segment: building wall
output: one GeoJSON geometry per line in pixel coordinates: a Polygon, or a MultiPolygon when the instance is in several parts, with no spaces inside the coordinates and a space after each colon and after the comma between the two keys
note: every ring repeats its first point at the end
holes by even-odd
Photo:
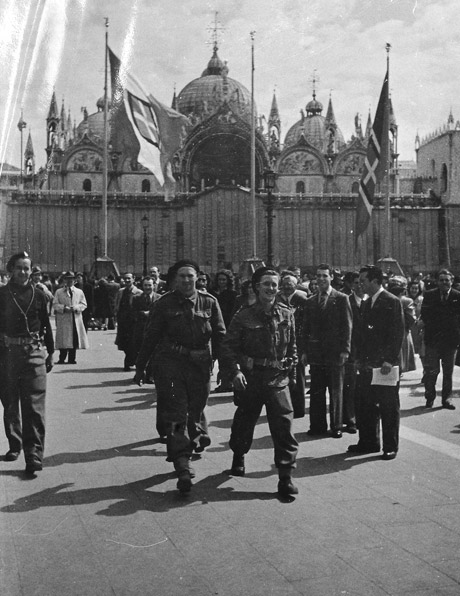
{"type": "Polygon", "coordinates": [[[417,152],[417,175],[423,178],[431,178],[432,182],[431,187],[438,195],[443,195],[444,202],[451,204],[460,204],[460,131],[456,130],[449,132],[444,132],[420,146],[417,152]],[[447,175],[448,185],[447,190],[443,182],[443,164],[447,169],[447,175]]]}
{"type": "MultiPolygon", "coordinates": [[[[229,264],[236,272],[244,259],[253,256],[252,203],[249,193],[241,188],[221,188],[176,199],[169,203],[153,195],[108,195],[108,255],[115,260],[120,270],[131,270],[140,275],[143,263],[143,231],[141,220],[145,214],[149,219],[148,246],[148,265],[158,264],[163,272],[176,260],[185,256],[195,258],[205,270],[210,272],[229,264]]],[[[94,236],[101,236],[101,197],[93,193],[75,195],[60,193],[17,193],[10,194],[2,201],[5,217],[1,219],[0,238],[4,243],[3,269],[6,257],[18,250],[26,249],[46,272],[61,272],[71,267],[73,254],[76,268],[89,270],[94,258],[94,236]]],[[[275,196],[273,227],[273,246],[276,263],[281,269],[295,264],[303,268],[314,268],[319,262],[328,262],[335,267],[352,269],[381,257],[383,248],[384,211],[382,205],[374,208],[371,225],[363,236],[360,249],[356,255],[354,248],[355,197],[310,197],[302,199],[275,196]]],[[[440,265],[440,253],[438,240],[440,207],[429,207],[409,202],[392,207],[392,256],[397,259],[405,270],[435,271],[440,265]]],[[[256,255],[266,260],[267,253],[267,197],[256,196],[256,255]]],[[[452,232],[452,226],[457,226],[460,209],[455,209],[450,222],[451,254],[460,271],[460,243],[452,232]]]]}

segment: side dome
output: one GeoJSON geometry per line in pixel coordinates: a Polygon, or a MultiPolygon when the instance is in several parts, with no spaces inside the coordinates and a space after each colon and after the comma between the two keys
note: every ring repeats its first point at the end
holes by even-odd
{"type": "Polygon", "coordinates": [[[251,114],[251,94],[241,83],[228,77],[228,66],[217,56],[217,50],[215,46],[213,55],[206,68],[200,77],[193,80],[184,87],[177,97],[177,110],[187,116],[191,116],[198,121],[204,121],[226,103],[230,104],[233,110],[242,118],[250,122],[251,114]]]}
{"type": "MultiPolygon", "coordinates": [[[[104,137],[104,101],[101,97],[97,102],[98,111],[90,115],[89,116],[85,107],[83,110],[84,118],[78,125],[76,129],[76,138],[78,139],[82,138],[85,134],[92,140],[96,142],[102,141],[104,137]]],[[[108,132],[110,136],[110,118],[108,118],[108,132]]],[[[110,111],[111,104],[109,101],[108,107],[110,111]]]]}
{"type": "Polygon", "coordinates": [[[342,132],[341,132],[336,123],[332,113],[328,111],[328,117],[321,116],[323,106],[313,95],[313,100],[308,103],[306,107],[307,116],[301,110],[302,118],[289,129],[286,135],[284,145],[285,148],[296,145],[303,138],[310,144],[323,153],[337,152],[346,145],[342,132]]]}

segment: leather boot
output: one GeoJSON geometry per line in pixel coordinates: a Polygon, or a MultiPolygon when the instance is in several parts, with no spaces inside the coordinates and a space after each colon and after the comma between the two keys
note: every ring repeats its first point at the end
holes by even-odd
{"type": "Polygon", "coordinates": [[[187,493],[191,491],[192,484],[191,477],[191,471],[190,462],[189,458],[185,457],[181,457],[173,463],[176,470],[178,478],[177,487],[180,493],[187,493]]]}
{"type": "Polygon", "coordinates": [[[298,494],[298,488],[293,484],[291,474],[284,472],[280,472],[279,476],[278,489],[278,493],[280,496],[285,498],[294,495],[298,494]]]}
{"type": "Polygon", "coordinates": [[[235,476],[239,476],[241,477],[245,475],[245,464],[244,455],[240,455],[234,454],[233,457],[232,466],[230,472],[231,475],[235,476]]]}

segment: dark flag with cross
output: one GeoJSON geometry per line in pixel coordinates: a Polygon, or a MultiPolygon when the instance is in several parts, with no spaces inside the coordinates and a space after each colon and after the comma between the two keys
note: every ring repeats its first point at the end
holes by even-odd
{"type": "Polygon", "coordinates": [[[370,134],[366,157],[364,163],[362,177],[360,183],[356,217],[355,232],[355,246],[356,246],[359,236],[363,234],[369,225],[372,211],[372,206],[376,185],[382,180],[389,165],[388,153],[389,149],[389,100],[388,77],[388,70],[387,70],[381,92],[372,128],[370,134]]]}

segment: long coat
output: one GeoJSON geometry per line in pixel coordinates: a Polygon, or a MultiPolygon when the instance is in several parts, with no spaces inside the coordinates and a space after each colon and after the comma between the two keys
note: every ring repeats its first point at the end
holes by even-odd
{"type": "Polygon", "coordinates": [[[83,291],[75,287],[72,287],[72,299],[70,298],[67,288],[63,287],[56,291],[53,302],[53,307],[56,318],[56,334],[55,349],[71,349],[74,347],[73,340],[73,330],[75,325],[78,337],[78,349],[88,349],[89,343],[83,322],[82,313],[87,307],[86,299],[83,291]],[[64,312],[65,306],[74,308],[74,312],[64,312]]]}

